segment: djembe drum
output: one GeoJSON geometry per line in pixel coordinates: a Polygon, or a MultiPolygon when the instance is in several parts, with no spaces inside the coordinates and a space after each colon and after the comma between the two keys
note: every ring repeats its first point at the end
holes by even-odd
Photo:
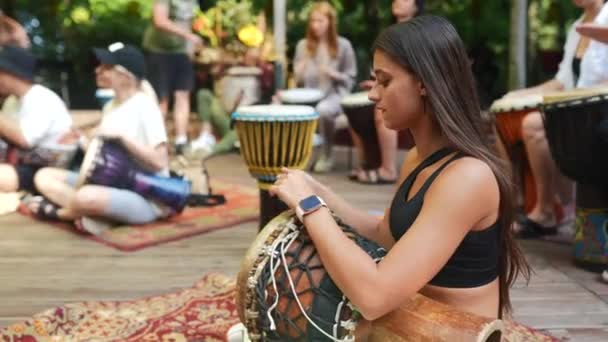
{"type": "MultiPolygon", "coordinates": [[[[324,268],[314,245],[303,226],[295,217],[292,211],[287,211],[273,219],[258,235],[243,259],[237,279],[237,308],[240,319],[247,329],[250,341],[352,341],[356,338],[371,341],[501,341],[502,321],[485,318],[462,312],[419,295],[410,298],[397,310],[372,323],[364,321],[354,306],[341,292],[324,268]]],[[[377,262],[387,253],[382,247],[358,234],[352,229],[336,218],[338,224],[347,236],[377,262]]]]}
{"type": "Polygon", "coordinates": [[[519,97],[499,99],[492,104],[490,111],[495,115],[497,128],[500,137],[511,159],[516,165],[515,171],[521,181],[519,181],[523,195],[524,205],[524,210],[528,212],[533,209],[536,202],[536,192],[534,179],[530,168],[525,149],[523,145],[522,126],[523,120],[527,114],[538,110],[542,101],[542,95],[529,95],[519,97]]]}
{"type": "Polygon", "coordinates": [[[282,90],[278,92],[278,96],[281,103],[288,105],[304,105],[314,107],[323,99],[324,95],[319,89],[309,88],[294,88],[292,89],[282,90]]]}
{"type": "Polygon", "coordinates": [[[575,262],[585,268],[600,271],[608,267],[608,124],[608,89],[587,89],[546,95],[542,108],[546,133],[552,156],[561,172],[577,183],[576,199],[576,211],[574,253],[575,262]]]}
{"type": "Polygon", "coordinates": [[[159,203],[171,210],[170,214],[181,213],[188,203],[191,192],[191,184],[182,178],[173,178],[157,175],[147,171],[133,159],[125,148],[118,140],[110,139],[95,138],[90,143],[84,158],[77,183],[77,188],[87,184],[91,184],[129,190],[137,193],[145,198],[159,203]]]}
{"type": "Polygon", "coordinates": [[[286,209],[285,203],[269,195],[268,190],[275,181],[283,166],[294,169],[304,169],[308,163],[312,153],[313,134],[317,125],[318,114],[312,107],[306,106],[271,105],[241,106],[232,115],[241,146],[240,150],[252,176],[257,179],[260,192],[260,230],[271,219],[286,209]]]}
{"type": "Polygon", "coordinates": [[[0,163],[5,163],[13,165],[29,165],[35,167],[47,167],[67,168],[76,154],[78,147],[75,141],[63,144],[59,143],[43,147],[35,147],[31,149],[25,149],[19,148],[0,139],[0,163]]]}
{"type": "Polygon", "coordinates": [[[340,103],[351,127],[359,136],[363,142],[365,160],[364,169],[376,169],[380,167],[381,163],[381,158],[374,116],[375,105],[368,97],[368,92],[360,92],[345,96],[340,103]]]}

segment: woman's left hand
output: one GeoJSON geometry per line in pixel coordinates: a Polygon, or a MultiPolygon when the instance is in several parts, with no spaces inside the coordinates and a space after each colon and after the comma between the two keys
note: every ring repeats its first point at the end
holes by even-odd
{"type": "Polygon", "coordinates": [[[321,71],[325,74],[330,78],[334,80],[338,80],[341,78],[341,74],[336,70],[330,67],[323,65],[321,67],[321,71]]]}
{"type": "Polygon", "coordinates": [[[293,209],[298,206],[300,201],[310,196],[315,194],[307,179],[305,173],[292,170],[286,168],[282,168],[282,173],[277,178],[277,180],[269,190],[270,195],[276,196],[284,202],[289,208],[293,209]]]}

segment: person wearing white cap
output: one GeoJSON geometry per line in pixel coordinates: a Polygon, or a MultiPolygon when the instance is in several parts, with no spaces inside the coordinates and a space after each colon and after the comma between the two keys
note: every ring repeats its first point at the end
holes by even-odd
{"type": "MultiPolygon", "coordinates": [[[[108,138],[118,139],[130,154],[141,166],[149,171],[168,176],[168,159],[167,136],[161,112],[157,104],[152,98],[141,91],[141,81],[145,75],[145,63],[143,53],[133,46],[116,43],[105,49],[95,49],[94,54],[101,64],[96,71],[109,80],[115,96],[110,105],[105,106],[102,121],[95,131],[96,135],[108,138]]],[[[46,198],[37,204],[46,208],[42,210],[30,205],[30,211],[45,213],[43,218],[73,221],[83,229],[90,232],[97,231],[103,227],[108,227],[115,223],[140,224],[148,223],[167,216],[169,212],[165,207],[147,199],[132,191],[103,186],[85,185],[75,189],[78,173],[52,168],[44,168],[36,174],[35,185],[46,198]]]]}

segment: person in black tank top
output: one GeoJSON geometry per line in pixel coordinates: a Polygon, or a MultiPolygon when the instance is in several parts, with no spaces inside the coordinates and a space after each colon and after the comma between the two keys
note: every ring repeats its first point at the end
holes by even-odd
{"type": "Polygon", "coordinates": [[[486,316],[499,316],[510,308],[508,290],[520,271],[528,276],[529,269],[511,234],[510,226],[513,214],[508,174],[494,151],[488,148],[486,128],[482,120],[470,64],[464,45],[453,26],[445,19],[437,16],[421,16],[404,23],[395,24],[381,33],[374,46],[374,72],[376,79],[369,96],[381,113],[387,128],[395,130],[410,129],[417,146],[408,153],[403,169],[400,185],[384,218],[379,219],[351,206],[329,189],[302,171],[284,169],[270,191],[298,213],[315,245],[325,268],[335,283],[367,319],[373,320],[397,308],[409,297],[419,292],[463,310],[486,316]],[[342,232],[331,215],[331,211],[359,233],[388,248],[387,256],[377,264],[342,232]],[[315,196],[322,198],[327,205],[323,206],[315,196]]]}

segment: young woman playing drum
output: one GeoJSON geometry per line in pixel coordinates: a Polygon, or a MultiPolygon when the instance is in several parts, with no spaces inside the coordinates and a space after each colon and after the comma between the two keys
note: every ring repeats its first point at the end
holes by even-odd
{"type": "Polygon", "coordinates": [[[354,83],[357,71],[355,55],[350,42],[337,34],[337,21],[335,9],[327,2],[314,3],[309,15],[306,38],[299,41],[297,45],[293,64],[296,83],[300,87],[321,89],[325,97],[315,106],[320,116],[320,129],[324,139],[323,153],[314,166],[315,172],[326,172],[332,169],[333,165],[332,151],[335,128],[335,120],[341,111],[340,101],[343,96],[349,93],[354,83]]]}
{"type": "MultiPolygon", "coordinates": [[[[95,133],[101,137],[118,139],[131,156],[146,170],[162,174],[168,174],[167,136],[159,107],[155,101],[140,90],[140,83],[145,73],[144,56],[136,47],[115,43],[107,49],[95,49],[96,56],[101,64],[98,69],[110,82],[115,94],[114,101],[104,108],[103,118],[95,133]]],[[[94,185],[85,185],[75,189],[79,175],[74,172],[51,168],[46,168],[39,171],[35,177],[36,188],[48,199],[37,204],[45,206],[46,218],[52,218],[71,221],[85,217],[81,222],[86,230],[88,225],[98,228],[102,222],[91,217],[108,219],[114,222],[137,224],[152,222],[168,214],[166,208],[141,196],[133,191],[94,185]]],[[[35,202],[29,208],[34,212],[38,212],[35,202]]]]}
{"type": "Polygon", "coordinates": [[[367,319],[375,319],[397,308],[407,298],[418,292],[462,310],[490,317],[497,317],[510,308],[509,287],[520,272],[528,276],[529,269],[511,234],[512,205],[510,181],[507,169],[487,143],[470,64],[464,45],[453,26],[446,19],[436,16],[422,16],[390,27],[379,36],[374,47],[374,70],[376,81],[369,95],[382,115],[386,126],[394,130],[410,129],[416,144],[403,166],[399,188],[383,219],[379,219],[351,206],[325,186],[303,172],[285,169],[270,191],[296,211],[306,227],[331,278],[367,319]],[[385,258],[377,264],[343,234],[332,217],[330,210],[363,235],[385,246],[389,251],[385,258]]]}
{"type": "MultiPolygon", "coordinates": [[[[523,139],[531,169],[536,185],[537,201],[535,207],[525,216],[521,218],[517,228],[518,236],[525,238],[534,238],[557,233],[557,221],[553,206],[556,200],[564,206],[566,220],[573,220],[574,208],[573,186],[571,182],[561,175],[551,157],[540,112],[535,111],[526,115],[522,123],[522,131],[523,139]]],[[[584,10],[584,15],[571,26],[564,48],[564,57],[560,64],[559,70],[554,79],[533,87],[510,92],[504,97],[519,97],[523,95],[538,94],[584,87],[590,87],[608,81],[608,46],[598,42],[592,42],[586,37],[582,37],[577,33],[576,28],[579,24],[584,23],[608,24],[608,5],[604,5],[604,0],[573,0],[574,4],[584,10]]]]}

